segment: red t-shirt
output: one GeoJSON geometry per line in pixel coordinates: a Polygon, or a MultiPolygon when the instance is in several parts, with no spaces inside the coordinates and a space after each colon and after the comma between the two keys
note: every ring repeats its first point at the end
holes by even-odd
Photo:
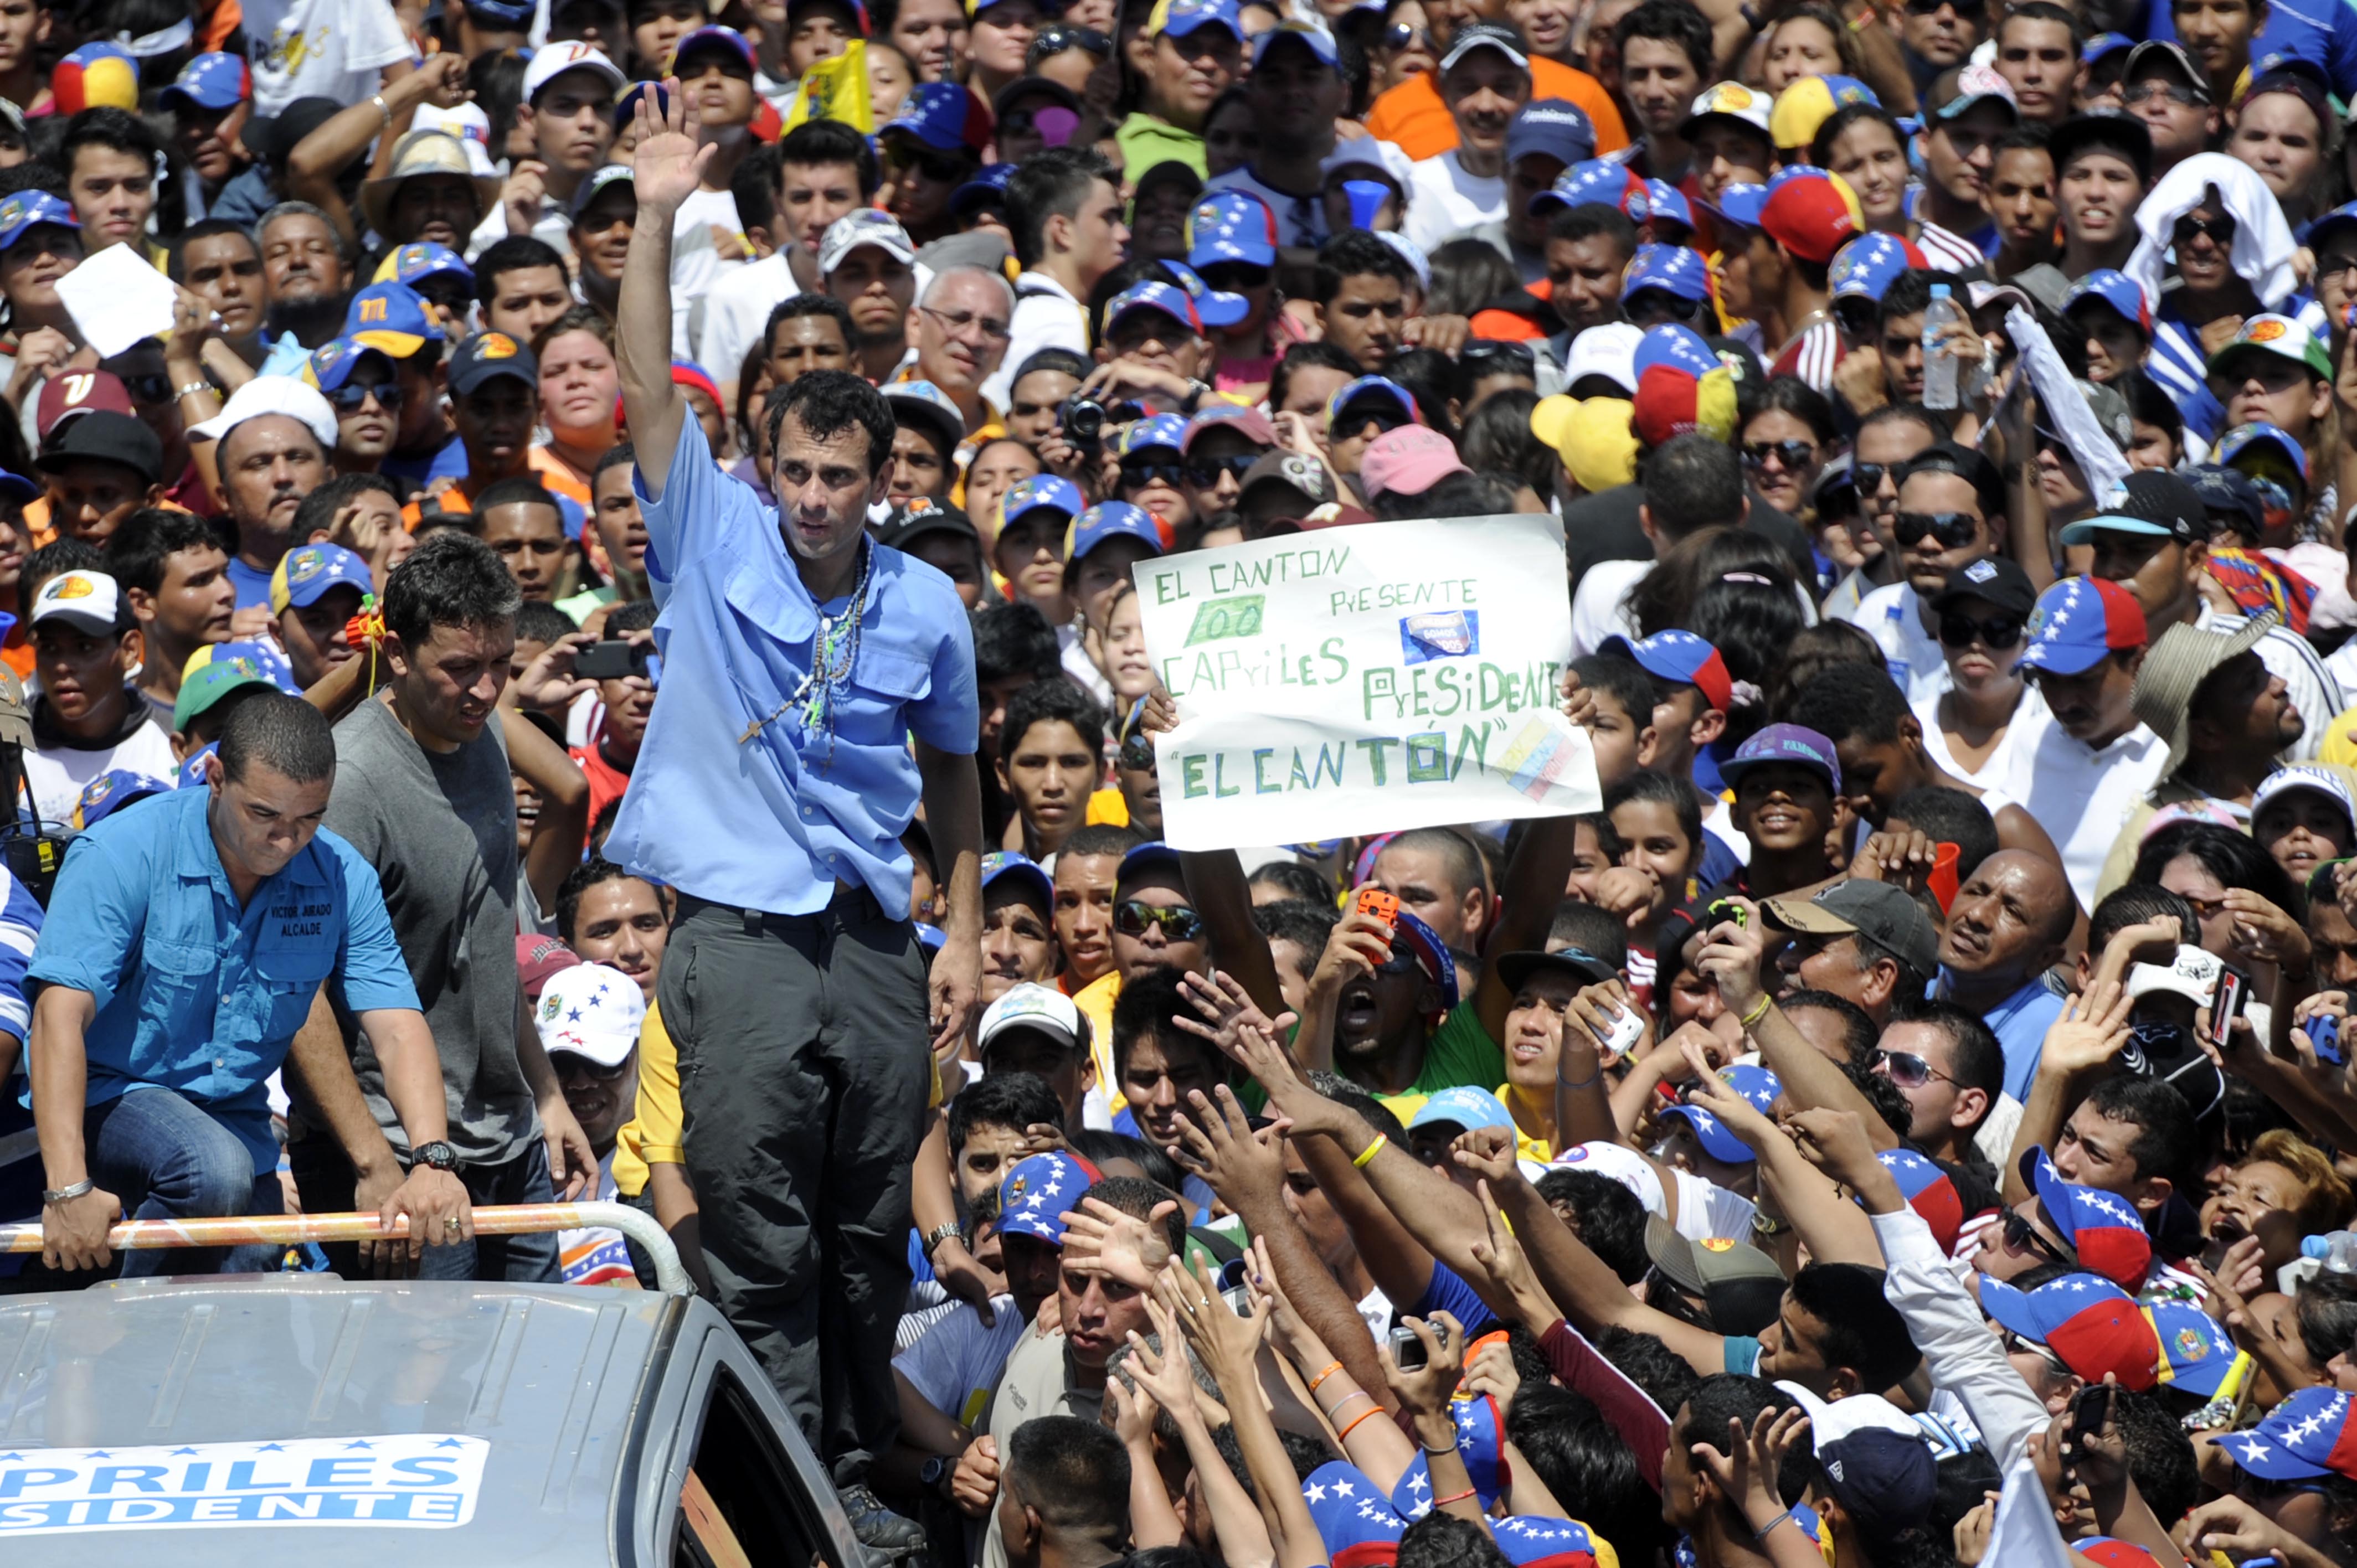
{"type": "Polygon", "coordinates": [[[593,829],[608,804],[623,797],[630,779],[630,775],[617,769],[603,758],[598,744],[598,736],[593,736],[590,745],[568,749],[572,758],[582,769],[590,788],[587,822],[593,829]]]}

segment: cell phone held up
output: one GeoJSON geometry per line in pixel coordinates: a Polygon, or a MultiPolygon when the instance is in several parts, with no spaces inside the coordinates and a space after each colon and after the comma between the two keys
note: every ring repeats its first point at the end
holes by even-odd
{"type": "Polygon", "coordinates": [[[1379,887],[1371,886],[1361,887],[1358,892],[1356,908],[1358,913],[1370,916],[1392,926],[1396,926],[1400,902],[1398,898],[1379,887]]]}
{"type": "Polygon", "coordinates": [[[607,639],[597,642],[576,655],[574,664],[576,675],[584,680],[608,681],[646,676],[652,645],[644,641],[634,643],[625,640],[607,639]]]}
{"type": "Polygon", "coordinates": [[[2113,1390],[2110,1385],[2090,1385],[2081,1390],[2073,1402],[2071,1444],[2073,1456],[2083,1454],[2095,1440],[2099,1439],[2110,1413],[2113,1390]]]}
{"type": "Polygon", "coordinates": [[[2251,983],[2248,975],[2231,965],[2222,965],[2212,1004],[2208,1024],[2212,1040],[2223,1047],[2232,1024],[2243,1015],[2249,997],[2251,983]]]}

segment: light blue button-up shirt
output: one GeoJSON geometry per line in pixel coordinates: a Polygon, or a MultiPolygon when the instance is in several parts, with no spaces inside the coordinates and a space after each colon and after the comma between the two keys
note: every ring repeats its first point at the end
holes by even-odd
{"type": "Polygon", "coordinates": [[[340,838],[324,829],[240,908],[209,831],[209,789],[191,787],[126,806],[74,840],[61,868],[27,974],[32,985],[59,984],[91,993],[98,1008],[86,1036],[89,1104],[99,1104],[142,1087],[169,1088],[205,1110],[246,1142],[258,1172],[274,1168],[279,1152],[268,1121],[266,1080],[281,1066],[322,982],[350,1011],[420,1007],[371,867],[340,838]]]}
{"type": "Polygon", "coordinates": [[[910,735],[945,753],[970,755],[978,745],[978,701],[968,615],[946,576],[894,549],[871,544],[874,564],[855,669],[832,701],[834,737],[803,733],[799,703],[780,714],[810,671],[823,609],[806,591],[780,532],[778,514],[715,463],[697,421],[686,418],[660,501],[638,492],[650,540],[647,563],[662,609],[653,632],[662,661],[662,693],[605,854],[632,871],[725,906],[803,915],[825,908],[838,882],[866,886],[888,914],[906,914],[911,891],[910,858],[898,841],[914,818],[921,780],[907,739],[910,735]]]}

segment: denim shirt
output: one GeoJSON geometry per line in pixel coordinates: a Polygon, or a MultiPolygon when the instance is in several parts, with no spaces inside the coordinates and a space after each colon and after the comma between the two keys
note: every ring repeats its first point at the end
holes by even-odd
{"type": "Polygon", "coordinates": [[[192,787],[133,803],[74,840],[60,872],[27,975],[33,987],[58,983],[91,993],[97,1010],[86,1035],[89,1105],[145,1087],[171,1088],[245,1140],[260,1172],[274,1167],[278,1150],[268,1122],[266,1079],[280,1068],[322,982],[351,1011],[419,1006],[372,868],[342,840],[323,829],[240,908],[210,832],[210,789],[192,787]]]}
{"type": "Polygon", "coordinates": [[[662,663],[662,693],[605,853],[633,872],[718,904],[780,914],[810,914],[826,908],[838,882],[866,886],[888,916],[906,915],[911,892],[910,857],[898,841],[913,819],[921,786],[909,736],[948,754],[969,755],[978,746],[979,708],[969,618],[948,578],[925,564],[870,542],[873,564],[855,666],[832,700],[834,736],[803,733],[800,703],[786,707],[810,669],[823,608],[805,589],[780,532],[778,513],[716,464],[697,421],[685,419],[660,500],[650,499],[633,475],[650,540],[647,564],[661,611],[653,631],[662,663]]]}

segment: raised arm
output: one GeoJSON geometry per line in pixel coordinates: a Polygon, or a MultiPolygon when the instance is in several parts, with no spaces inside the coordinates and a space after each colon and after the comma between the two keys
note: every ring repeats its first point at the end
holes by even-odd
{"type": "Polygon", "coordinates": [[[672,379],[673,319],[670,279],[673,225],[677,209],[698,188],[703,172],[717,151],[715,143],[698,147],[696,135],[686,128],[684,95],[677,79],[666,79],[662,93],[642,94],[635,108],[639,139],[632,155],[639,207],[618,295],[616,350],[627,423],[633,442],[641,492],[651,500],[659,500],[682,430],[684,403],[672,379]]]}
{"type": "Polygon", "coordinates": [[[1765,1064],[1776,1074],[1795,1106],[1822,1106],[1861,1113],[1878,1147],[1896,1147],[1898,1141],[1842,1069],[1808,1042],[1769,997],[1760,982],[1764,944],[1760,908],[1748,900],[1730,900],[1747,912],[1744,921],[1723,921],[1711,930],[1695,961],[1697,969],[1716,981],[1725,1003],[1759,1046],[1765,1064]]]}
{"type": "Polygon", "coordinates": [[[1209,929],[1212,953],[1221,970],[1235,976],[1263,1012],[1273,1017],[1286,1010],[1277,972],[1265,938],[1254,922],[1248,881],[1234,850],[1181,853],[1180,861],[1188,889],[1209,929]]]}
{"type": "Polygon", "coordinates": [[[1477,1015],[1490,1038],[1502,1043],[1507,1017],[1515,997],[1495,972],[1494,959],[1507,952],[1544,950],[1556,910],[1564,899],[1576,853],[1576,817],[1566,815],[1534,821],[1504,872],[1498,897],[1503,913],[1485,943],[1483,964],[1476,995],[1477,1015]]]}

